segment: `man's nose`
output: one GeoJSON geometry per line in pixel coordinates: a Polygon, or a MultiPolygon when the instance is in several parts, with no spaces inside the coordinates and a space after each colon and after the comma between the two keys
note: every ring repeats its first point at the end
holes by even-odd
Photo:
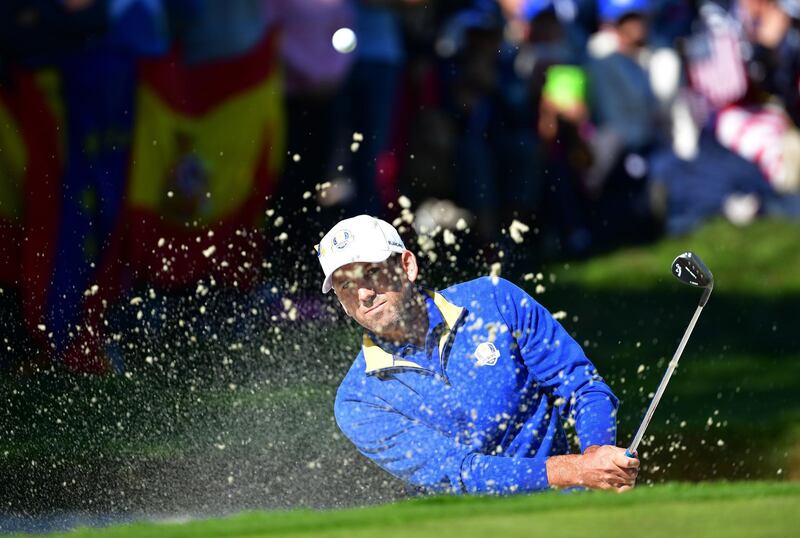
{"type": "Polygon", "coordinates": [[[373,301],[376,295],[375,290],[369,287],[361,286],[358,291],[359,302],[368,305],[373,301]]]}

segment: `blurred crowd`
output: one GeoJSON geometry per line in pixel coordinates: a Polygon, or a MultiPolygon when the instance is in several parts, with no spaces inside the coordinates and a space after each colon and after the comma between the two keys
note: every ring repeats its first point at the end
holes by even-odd
{"type": "MultiPolygon", "coordinates": [[[[762,215],[800,218],[800,0],[122,0],[6,0],[0,4],[0,294],[18,310],[32,353],[76,371],[104,372],[116,367],[106,350],[105,311],[120,291],[139,285],[153,291],[221,284],[245,288],[282,256],[304,261],[320,232],[338,218],[366,212],[393,219],[411,202],[418,232],[468,226],[472,248],[490,257],[504,248],[512,225],[537,237],[523,249],[532,260],[541,255],[585,256],[618,244],[689,232],[709,217],[721,214],[740,226],[762,215]],[[332,35],[342,28],[354,30],[334,44],[332,35]]],[[[0,364],[20,360],[11,336],[5,336],[0,364]]],[[[287,270],[314,272],[313,260],[287,270]]]]}

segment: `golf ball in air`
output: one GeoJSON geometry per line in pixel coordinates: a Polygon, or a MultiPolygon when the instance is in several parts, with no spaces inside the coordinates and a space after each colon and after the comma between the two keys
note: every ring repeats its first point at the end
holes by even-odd
{"type": "Polygon", "coordinates": [[[336,50],[341,53],[350,53],[356,48],[357,40],[355,33],[352,29],[344,27],[337,30],[332,37],[332,44],[335,49],[336,50]]]}

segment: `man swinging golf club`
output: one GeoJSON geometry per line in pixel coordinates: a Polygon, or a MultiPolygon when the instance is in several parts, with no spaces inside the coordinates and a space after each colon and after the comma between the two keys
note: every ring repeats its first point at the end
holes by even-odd
{"type": "Polygon", "coordinates": [[[484,277],[435,292],[415,285],[420,269],[414,254],[406,249],[397,231],[388,222],[363,214],[337,223],[316,247],[324,274],[323,293],[333,289],[346,314],[365,328],[362,348],[338,389],[334,409],[338,426],[364,456],[395,476],[425,490],[464,493],[513,493],[574,486],[622,491],[634,487],[640,461],[615,445],[617,399],[578,345],[544,307],[518,287],[500,278],[484,277]],[[574,422],[582,453],[570,454],[563,423],[574,422]]]}

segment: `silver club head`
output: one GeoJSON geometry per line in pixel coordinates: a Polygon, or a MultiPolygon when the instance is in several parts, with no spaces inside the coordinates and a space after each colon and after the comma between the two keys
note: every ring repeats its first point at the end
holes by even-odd
{"type": "Polygon", "coordinates": [[[672,273],[680,280],[686,284],[698,287],[705,288],[713,286],[713,275],[700,258],[692,252],[686,252],[676,257],[672,264],[672,273]]]}
{"type": "Polygon", "coordinates": [[[698,256],[692,252],[688,251],[676,257],[672,264],[672,274],[683,283],[704,289],[704,293],[701,299],[701,306],[704,306],[713,287],[714,283],[714,279],[712,273],[698,256]]]}

